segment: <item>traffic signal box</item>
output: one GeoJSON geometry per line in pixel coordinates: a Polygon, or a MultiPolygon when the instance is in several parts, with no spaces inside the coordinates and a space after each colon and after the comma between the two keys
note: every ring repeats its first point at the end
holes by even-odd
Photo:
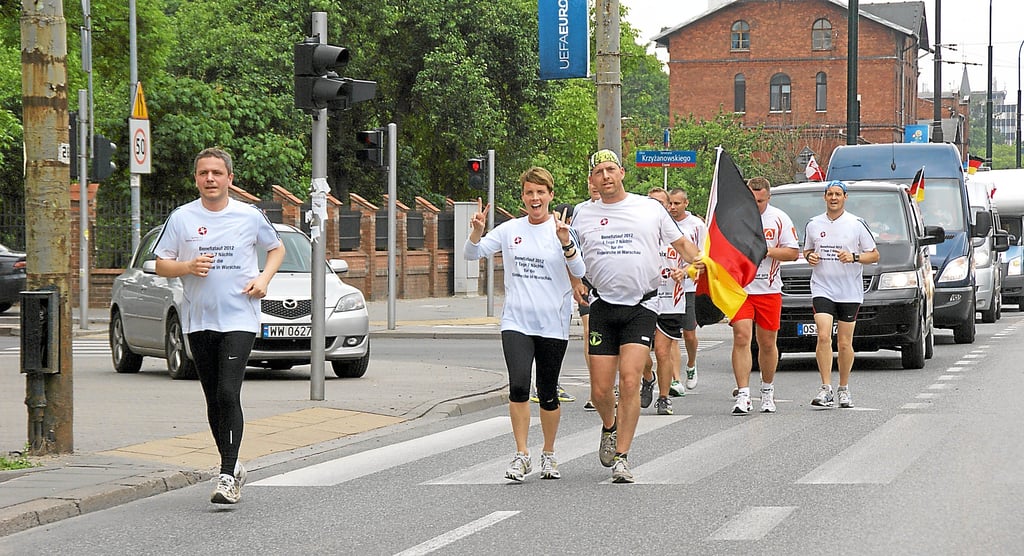
{"type": "Polygon", "coordinates": [[[480,158],[470,158],[467,162],[467,168],[469,176],[469,187],[477,189],[485,189],[487,186],[486,165],[484,159],[480,158]]]}
{"type": "Polygon", "coordinates": [[[370,163],[382,167],[387,165],[384,153],[384,144],[387,137],[386,128],[378,128],[373,130],[360,131],[356,133],[356,140],[360,147],[356,152],[356,156],[359,161],[370,163]]]}
{"type": "MultiPolygon", "coordinates": [[[[117,167],[113,157],[116,150],[116,144],[100,134],[95,134],[93,138],[92,160],[90,170],[89,180],[93,182],[101,182],[110,177],[117,167]]],[[[70,179],[77,179],[79,167],[78,155],[79,135],[77,112],[69,112],[70,175],[70,179]]]]}
{"type": "Polygon", "coordinates": [[[376,82],[339,77],[335,70],[346,65],[349,60],[349,52],[347,48],[319,43],[317,37],[310,37],[294,45],[294,100],[296,108],[307,110],[317,110],[321,109],[342,110],[350,108],[352,104],[373,99],[376,92],[376,82]]]}

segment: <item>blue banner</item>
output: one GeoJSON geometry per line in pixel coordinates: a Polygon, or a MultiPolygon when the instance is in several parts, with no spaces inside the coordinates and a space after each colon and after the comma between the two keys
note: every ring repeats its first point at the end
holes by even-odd
{"type": "Polygon", "coordinates": [[[929,130],[930,126],[926,124],[927,125],[909,125],[905,126],[905,132],[904,143],[929,143],[929,130]]]}
{"type": "Polygon", "coordinates": [[[544,80],[589,77],[589,36],[587,0],[538,0],[539,57],[540,61],[540,78],[544,80]]]}

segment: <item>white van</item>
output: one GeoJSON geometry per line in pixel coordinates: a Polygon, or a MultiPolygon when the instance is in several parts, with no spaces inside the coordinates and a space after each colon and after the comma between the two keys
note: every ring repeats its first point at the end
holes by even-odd
{"type": "Polygon", "coordinates": [[[991,170],[967,176],[966,183],[971,213],[972,222],[976,222],[980,213],[988,213],[992,223],[989,233],[984,237],[973,237],[976,283],[976,310],[981,313],[983,323],[995,323],[1001,316],[1003,272],[1000,263],[1000,253],[1007,251],[1009,247],[1008,233],[1001,228],[1000,213],[993,198],[993,188],[998,189],[993,183],[991,170]]]}
{"type": "Polygon", "coordinates": [[[1002,288],[1002,303],[1020,305],[1024,296],[1024,247],[1021,240],[1024,235],[1024,169],[1003,169],[974,174],[978,181],[987,183],[990,187],[989,192],[993,191],[991,198],[998,211],[1002,227],[1009,233],[1009,249],[1002,254],[1003,279],[1002,288]]]}

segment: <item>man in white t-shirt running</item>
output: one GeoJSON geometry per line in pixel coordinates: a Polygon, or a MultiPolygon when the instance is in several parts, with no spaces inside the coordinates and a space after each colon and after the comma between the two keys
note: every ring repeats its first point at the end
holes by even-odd
{"type": "Polygon", "coordinates": [[[752,365],[751,342],[753,337],[758,347],[758,360],[761,376],[761,412],[774,413],[776,409],[773,382],[778,362],[777,335],[780,325],[782,301],[782,283],[780,273],[781,262],[797,260],[799,253],[799,245],[794,226],[789,216],[781,210],[770,205],[770,181],[763,177],[756,177],[748,180],[747,185],[753,194],[760,212],[765,240],[768,248],[765,257],[760,263],[753,281],[744,288],[748,296],[730,323],[733,334],[732,365],[736,384],[733,414],[746,415],[752,412],[749,384],[752,365]]]}
{"type": "MultiPolygon", "coordinates": [[[[657,293],[661,272],[659,249],[662,244],[670,244],[700,271],[704,269],[697,246],[684,237],[666,210],[655,201],[624,191],[623,182],[625,172],[616,153],[607,149],[596,152],[590,159],[590,181],[602,196],[599,202],[583,206],[574,217],[572,226],[577,232],[587,268],[586,277],[593,286],[596,299],[591,305],[589,341],[591,364],[591,397],[602,420],[603,428],[599,451],[601,464],[612,469],[612,480],[616,483],[635,482],[627,459],[640,413],[639,393],[642,371],[650,349],[657,317],[657,293]],[[618,375],[620,397],[617,409],[613,388],[618,375]]],[[[576,288],[577,302],[585,302],[583,287],[576,288]]]]}
{"type": "Polygon", "coordinates": [[[842,181],[834,180],[826,183],[824,197],[826,212],[811,219],[805,227],[804,257],[812,268],[810,287],[817,335],[816,360],[822,383],[818,393],[811,403],[819,407],[834,407],[837,396],[840,408],[850,408],[854,406],[848,387],[854,359],[852,343],[858,310],[863,300],[863,265],[876,263],[880,256],[870,230],[862,219],[846,211],[847,187],[842,181]],[[831,384],[831,371],[833,359],[832,329],[836,321],[839,380],[838,392],[834,394],[831,384]]]}

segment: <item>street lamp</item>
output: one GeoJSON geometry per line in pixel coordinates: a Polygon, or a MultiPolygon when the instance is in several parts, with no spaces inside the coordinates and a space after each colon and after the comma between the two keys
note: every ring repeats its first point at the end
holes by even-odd
{"type": "Polygon", "coordinates": [[[1022,41],[1018,51],[1018,83],[1016,109],[1016,168],[1021,168],[1021,52],[1024,47],[1024,41],[1022,41]]]}

